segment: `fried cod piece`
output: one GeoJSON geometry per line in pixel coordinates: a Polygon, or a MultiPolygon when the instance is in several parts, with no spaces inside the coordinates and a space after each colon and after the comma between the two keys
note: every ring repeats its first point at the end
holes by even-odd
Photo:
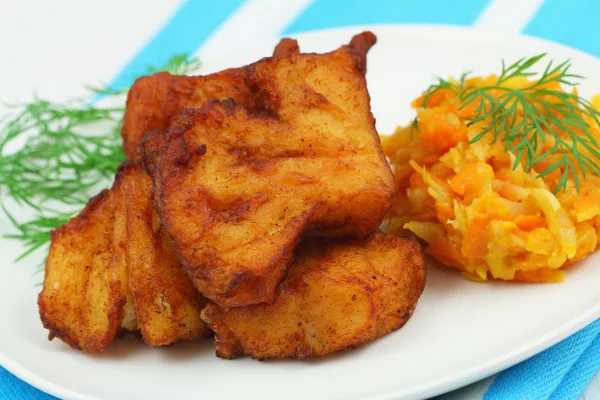
{"type": "Polygon", "coordinates": [[[101,352],[108,346],[119,332],[140,330],[144,342],[151,346],[168,345],[178,340],[198,338],[210,332],[199,315],[206,302],[195,289],[176,259],[170,240],[162,228],[152,207],[153,188],[151,180],[139,165],[127,162],[118,171],[113,186],[92,199],[81,213],[53,233],[43,289],[39,296],[38,302],[43,325],[50,330],[49,338],[58,337],[73,347],[88,352],[101,352]]]}
{"type": "MultiPolygon", "coordinates": [[[[163,72],[140,78],[135,81],[128,94],[122,129],[123,149],[128,158],[136,162],[140,161],[139,150],[139,145],[143,136],[147,131],[167,129],[174,118],[185,108],[197,108],[202,106],[212,99],[226,100],[230,98],[251,108],[254,103],[254,97],[246,85],[244,68],[232,68],[220,72],[204,76],[178,76],[163,72]]],[[[296,41],[288,38],[281,40],[274,50],[274,56],[279,56],[287,54],[299,53],[299,47],[296,41]]]]}
{"type": "Polygon", "coordinates": [[[124,205],[126,204],[127,249],[126,253],[129,272],[129,287],[133,296],[138,327],[145,343],[151,346],[159,346],[171,344],[179,340],[192,339],[207,335],[210,331],[200,317],[200,313],[206,302],[194,287],[177,260],[169,238],[152,206],[153,188],[151,180],[139,165],[129,164],[121,168],[120,173],[124,175],[125,185],[124,205]]]}
{"type": "Polygon", "coordinates": [[[202,317],[216,333],[215,339],[217,356],[224,358],[234,358],[245,353],[257,359],[286,358],[308,359],[336,351],[350,349],[401,328],[411,316],[425,285],[426,273],[421,246],[415,241],[376,233],[368,239],[351,241],[308,239],[296,251],[297,257],[287,276],[279,285],[273,303],[268,303],[235,308],[223,308],[211,301],[202,313],[202,317]]]}
{"type": "Polygon", "coordinates": [[[139,150],[139,144],[146,131],[167,129],[172,119],[178,115],[185,108],[201,107],[210,99],[225,99],[232,98],[241,103],[250,105],[253,100],[250,92],[244,82],[243,69],[234,68],[206,76],[178,76],[163,72],[140,78],[135,81],[128,94],[122,129],[123,149],[128,158],[136,162],[140,161],[139,150]]]}
{"type": "Polygon", "coordinates": [[[83,210],[66,224],[52,232],[50,252],[45,267],[45,275],[43,289],[38,297],[39,310],[43,326],[49,330],[49,340],[57,337],[74,348],[89,352],[100,352],[108,346],[120,330],[127,301],[127,275],[125,259],[125,249],[121,240],[125,229],[124,207],[120,207],[117,214],[117,205],[123,192],[123,184],[117,181],[112,189],[103,191],[98,195],[90,200],[83,210]]]}
{"type": "Polygon", "coordinates": [[[302,54],[288,53],[284,56],[264,59],[246,68],[246,83],[252,88],[262,112],[255,112],[233,101],[213,101],[200,109],[185,109],[167,133],[159,131],[149,132],[143,139],[141,149],[144,166],[155,183],[155,206],[183,265],[194,284],[203,295],[227,308],[272,301],[277,283],[284,277],[300,237],[305,231],[321,236],[362,238],[374,233],[390,206],[394,187],[391,171],[383,155],[371,112],[365,78],[366,53],[376,40],[373,34],[365,33],[355,37],[350,44],[328,54],[302,54]]]}

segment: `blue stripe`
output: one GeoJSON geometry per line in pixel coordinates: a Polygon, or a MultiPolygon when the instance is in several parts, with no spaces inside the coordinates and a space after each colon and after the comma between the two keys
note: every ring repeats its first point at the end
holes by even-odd
{"type": "Polygon", "coordinates": [[[8,372],[4,368],[0,367],[0,399],[9,399],[20,400],[24,399],[35,400],[58,400],[58,399],[39,390],[19,379],[8,372]]]}
{"type": "Polygon", "coordinates": [[[485,394],[482,400],[503,400],[510,399],[533,400],[547,399],[560,385],[564,378],[589,346],[600,333],[600,320],[597,320],[572,336],[543,352],[497,375],[493,383],[485,394]]]}
{"type": "Polygon", "coordinates": [[[532,20],[524,32],[528,34],[551,40],[582,50],[593,55],[600,56],[600,41],[596,30],[600,15],[600,1],[588,0],[546,0],[536,15],[532,20]]]}
{"type": "Polygon", "coordinates": [[[161,67],[175,54],[185,53],[190,54],[194,53],[209,36],[242,4],[245,0],[221,0],[217,1],[187,0],[180,7],[166,24],[160,29],[158,34],[149,41],[131,60],[127,65],[111,83],[110,88],[117,89],[130,86],[135,78],[146,73],[149,66],[161,67]]]}
{"type": "Polygon", "coordinates": [[[490,0],[463,0],[459,2],[444,0],[400,0],[396,1],[382,0],[317,0],[312,4],[285,30],[284,35],[318,29],[339,27],[364,24],[387,23],[421,23],[467,25],[472,24],[490,0]]]}
{"type": "Polygon", "coordinates": [[[589,347],[585,351],[573,367],[567,374],[559,386],[551,396],[549,400],[576,400],[586,388],[594,375],[600,368],[600,335],[598,335],[589,347]]]}

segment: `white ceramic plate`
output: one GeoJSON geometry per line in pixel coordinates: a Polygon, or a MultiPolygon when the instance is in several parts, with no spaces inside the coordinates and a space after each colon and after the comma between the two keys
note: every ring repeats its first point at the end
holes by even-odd
{"type": "MultiPolygon", "coordinates": [[[[70,399],[112,399],[223,398],[401,399],[429,397],[476,381],[514,364],[556,343],[600,316],[600,274],[599,255],[595,254],[579,265],[570,269],[565,283],[557,285],[478,284],[467,281],[455,272],[431,267],[427,285],[413,318],[399,331],[356,350],[308,362],[290,361],[260,362],[245,358],[229,361],[216,358],[210,339],[176,345],[169,348],[151,349],[134,339],[117,340],[105,354],[92,356],[72,350],[58,340],[49,343],[38,317],[36,298],[39,288],[33,285],[41,279],[31,274],[37,260],[29,259],[16,265],[12,261],[20,250],[15,243],[0,238],[0,364],[27,382],[58,397],[70,399]]],[[[380,39],[368,58],[368,81],[379,132],[390,132],[399,124],[411,120],[410,101],[429,85],[435,75],[458,75],[467,69],[480,73],[497,72],[502,59],[510,60],[545,52],[559,61],[571,57],[575,70],[588,78],[581,90],[586,97],[600,90],[600,61],[590,56],[556,44],[526,37],[496,37],[461,28],[433,26],[370,26],[380,39]]],[[[328,51],[346,42],[363,28],[313,32],[299,36],[302,50],[328,51]]],[[[203,60],[207,72],[248,62],[269,54],[274,44],[275,40],[224,60],[203,60]]],[[[7,232],[9,223],[0,218],[0,230],[7,232]]]]}

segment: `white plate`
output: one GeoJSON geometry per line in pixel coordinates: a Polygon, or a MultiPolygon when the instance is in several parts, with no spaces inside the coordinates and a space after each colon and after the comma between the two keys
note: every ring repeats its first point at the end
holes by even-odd
{"type": "MultiPolygon", "coordinates": [[[[226,398],[399,399],[428,397],[471,383],[512,365],[556,343],[600,316],[600,276],[599,255],[595,254],[579,265],[570,269],[565,284],[555,285],[479,284],[468,282],[452,271],[431,268],[426,288],[414,316],[403,329],[357,350],[308,362],[291,361],[259,362],[246,358],[230,361],[216,359],[211,341],[205,340],[159,349],[150,349],[133,339],[117,340],[105,354],[92,356],[72,350],[58,340],[49,343],[38,317],[36,298],[39,288],[33,285],[40,279],[31,273],[37,260],[28,259],[16,266],[12,261],[20,250],[15,243],[0,239],[0,364],[29,383],[56,396],[69,399],[109,399],[226,398]]],[[[576,72],[588,77],[581,91],[587,96],[600,89],[600,61],[590,56],[556,44],[526,37],[493,37],[469,29],[432,26],[376,26],[370,27],[378,36],[379,42],[369,55],[368,76],[373,108],[380,132],[391,132],[397,124],[409,121],[413,115],[409,102],[430,84],[434,75],[457,75],[466,70],[484,73],[497,72],[502,59],[512,60],[546,51],[556,60],[571,58],[576,72]]],[[[345,43],[362,28],[313,32],[299,37],[303,50],[326,51],[345,43]]],[[[205,59],[205,71],[236,65],[269,54],[274,41],[252,48],[249,54],[237,54],[223,62],[205,59]]],[[[0,219],[0,230],[7,230],[8,222],[0,219]]]]}

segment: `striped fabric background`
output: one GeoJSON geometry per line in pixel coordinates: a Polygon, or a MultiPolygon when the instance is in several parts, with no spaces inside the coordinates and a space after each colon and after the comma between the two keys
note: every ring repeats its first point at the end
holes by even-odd
{"type": "MultiPolygon", "coordinates": [[[[203,60],[218,56],[226,48],[230,52],[266,38],[320,29],[366,24],[446,24],[472,26],[476,29],[511,34],[519,32],[559,42],[600,57],[600,36],[596,25],[600,16],[600,0],[284,0],[207,0],[169,1],[115,0],[93,1],[65,0],[25,0],[0,4],[0,43],[3,54],[3,73],[0,77],[1,98],[5,101],[26,100],[35,93],[58,100],[57,95],[69,97],[79,94],[83,84],[108,81],[115,89],[126,86],[149,65],[161,65],[174,53],[198,53],[203,60]]],[[[445,399],[576,399],[580,397],[589,400],[600,399],[600,381],[594,375],[600,366],[600,322],[597,321],[570,338],[541,354],[493,377],[461,390],[441,397],[445,399]]],[[[0,399],[53,399],[24,383],[0,367],[0,399]]]]}

